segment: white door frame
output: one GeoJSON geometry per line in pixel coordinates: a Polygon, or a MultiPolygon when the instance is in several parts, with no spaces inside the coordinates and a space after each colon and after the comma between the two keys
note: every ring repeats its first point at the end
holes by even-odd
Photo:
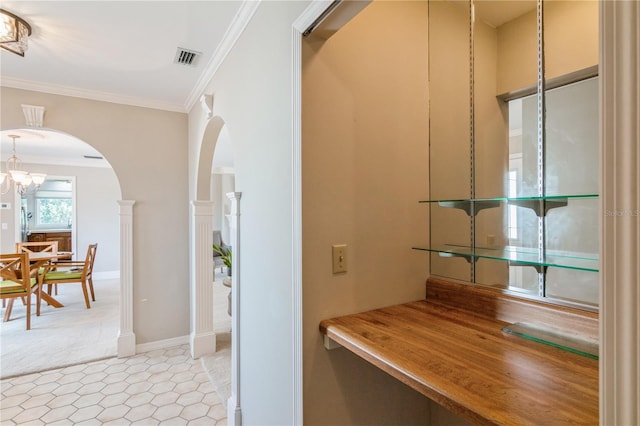
{"type": "Polygon", "coordinates": [[[303,32],[332,4],[332,0],[318,0],[311,3],[294,22],[292,28],[292,127],[292,206],[293,210],[292,221],[292,246],[293,318],[293,395],[293,416],[294,424],[303,425],[303,317],[302,308],[303,304],[302,293],[302,144],[301,128],[302,124],[302,83],[302,44],[303,32]]]}

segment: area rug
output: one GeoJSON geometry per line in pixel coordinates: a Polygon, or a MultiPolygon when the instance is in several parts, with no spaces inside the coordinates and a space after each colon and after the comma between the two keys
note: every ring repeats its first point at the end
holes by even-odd
{"type": "Polygon", "coordinates": [[[0,322],[0,378],[7,378],[30,373],[43,371],[116,356],[117,352],[117,336],[119,325],[119,280],[111,280],[94,280],[96,301],[91,303],[91,309],[86,309],[80,285],[70,284],[59,285],[58,295],[53,296],[65,306],[61,308],[54,308],[43,303],[41,316],[35,316],[35,299],[32,306],[31,330],[27,331],[25,321],[26,307],[17,299],[9,322],[0,322]]]}
{"type": "Polygon", "coordinates": [[[219,272],[219,268],[216,272],[213,288],[214,331],[216,334],[216,352],[212,354],[201,356],[201,362],[204,369],[207,373],[210,381],[214,387],[221,402],[225,406],[230,395],[231,361],[231,318],[228,314],[228,296],[230,289],[223,285],[223,279],[227,276],[219,272]]]}
{"type": "Polygon", "coordinates": [[[225,333],[217,334],[216,339],[217,350],[215,354],[203,356],[201,360],[203,367],[207,373],[210,381],[213,385],[219,398],[221,403],[226,406],[228,400],[230,395],[230,387],[231,389],[230,379],[231,333],[225,333]]]}

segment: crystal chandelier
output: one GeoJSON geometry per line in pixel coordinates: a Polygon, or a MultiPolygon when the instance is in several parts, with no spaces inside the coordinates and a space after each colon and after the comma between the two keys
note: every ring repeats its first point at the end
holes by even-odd
{"type": "Polygon", "coordinates": [[[31,27],[25,20],[3,9],[0,9],[0,47],[14,53],[24,57],[24,54],[28,47],[28,38],[31,34],[31,27]]]}
{"type": "Polygon", "coordinates": [[[33,183],[34,191],[37,191],[46,178],[46,174],[38,173],[30,173],[24,170],[20,170],[22,161],[16,156],[16,139],[21,136],[15,135],[7,135],[12,139],[13,147],[13,154],[6,162],[6,172],[0,172],[0,185],[2,185],[2,194],[8,193],[11,187],[11,181],[15,184],[17,192],[21,195],[25,195],[33,183]]]}

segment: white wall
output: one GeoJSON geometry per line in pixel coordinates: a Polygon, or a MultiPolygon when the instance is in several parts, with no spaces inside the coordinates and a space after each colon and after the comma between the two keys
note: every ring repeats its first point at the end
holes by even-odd
{"type": "MultiPolygon", "coordinates": [[[[262,2],[247,28],[205,91],[214,95],[214,116],[220,116],[224,121],[234,146],[236,190],[242,192],[241,240],[242,254],[241,278],[242,282],[241,386],[242,390],[243,422],[249,425],[265,424],[282,425],[294,424],[292,402],[293,398],[292,285],[292,144],[291,25],[309,3],[303,1],[291,2],[262,2]]],[[[197,105],[190,113],[190,195],[195,196],[195,167],[204,129],[203,110],[197,105]]]]}
{"type": "MultiPolygon", "coordinates": [[[[120,184],[122,199],[136,201],[133,210],[133,327],[138,344],[189,335],[188,205],[187,182],[187,115],[178,113],[2,87],[1,92],[1,121],[3,130],[24,127],[24,118],[20,104],[42,105],[46,107],[44,126],[71,134],[94,147],[109,161],[120,184]]],[[[102,253],[100,245],[97,260],[102,253]]]]}
{"type": "MultiPolygon", "coordinates": [[[[112,169],[104,168],[45,165],[41,164],[33,165],[27,163],[23,164],[27,170],[37,170],[51,176],[72,176],[76,178],[76,209],[75,213],[77,221],[75,225],[77,240],[73,242],[74,259],[84,260],[88,245],[97,242],[98,248],[94,268],[95,273],[119,271],[119,256],[120,252],[118,207],[117,200],[121,199],[120,190],[117,179],[112,169]]],[[[15,226],[19,227],[19,222],[11,221],[11,228],[2,231],[2,252],[8,252],[13,250],[15,242],[15,226]]],[[[15,213],[15,206],[12,201],[11,211],[2,210],[2,222],[6,215],[12,217],[15,213]]]]}

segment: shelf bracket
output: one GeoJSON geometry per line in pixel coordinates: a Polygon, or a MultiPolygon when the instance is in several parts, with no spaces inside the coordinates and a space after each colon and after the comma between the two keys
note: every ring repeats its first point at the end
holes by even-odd
{"type": "Polygon", "coordinates": [[[508,200],[508,204],[531,209],[535,212],[538,217],[542,217],[546,216],[550,209],[557,208],[567,206],[568,202],[567,198],[561,198],[563,199],[546,200],[542,199],[524,200],[508,200]]]}
{"type": "Polygon", "coordinates": [[[545,274],[547,271],[548,266],[547,265],[535,264],[525,262],[513,261],[508,261],[509,266],[524,266],[533,267],[538,273],[539,274],[545,274]]]}
{"type": "Polygon", "coordinates": [[[341,347],[343,346],[333,340],[325,334],[323,337],[323,343],[324,347],[328,350],[333,350],[341,347]]]}
{"type": "Polygon", "coordinates": [[[466,212],[468,216],[474,216],[478,214],[480,210],[497,207],[501,204],[499,200],[484,200],[480,201],[474,200],[457,200],[455,201],[439,201],[438,205],[442,207],[460,209],[466,212]],[[473,208],[473,215],[472,212],[472,206],[473,208]]]}
{"type": "Polygon", "coordinates": [[[450,258],[457,257],[461,257],[465,259],[468,263],[471,263],[472,259],[475,263],[476,262],[478,258],[474,256],[469,254],[465,254],[453,253],[439,251],[438,254],[441,257],[450,258]]]}

